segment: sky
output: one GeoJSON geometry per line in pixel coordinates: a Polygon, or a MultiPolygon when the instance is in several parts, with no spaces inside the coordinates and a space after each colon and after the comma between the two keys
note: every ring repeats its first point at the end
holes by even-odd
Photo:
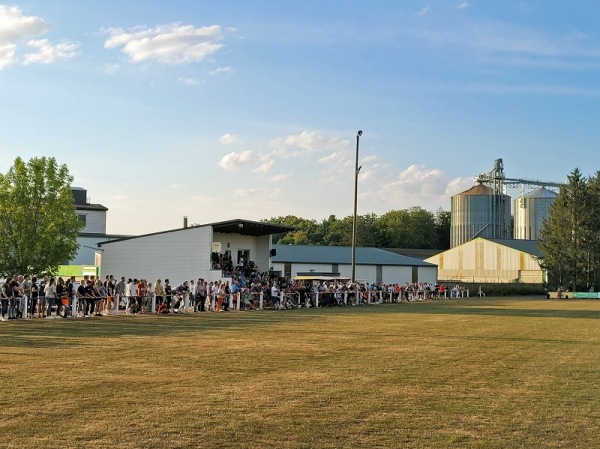
{"type": "Polygon", "coordinates": [[[592,0],[485,1],[421,0],[326,1],[234,0],[85,0],[34,0],[0,4],[0,172],[6,173],[16,158],[52,157],[69,168],[75,186],[86,188],[90,201],[108,207],[107,233],[136,235],[181,227],[186,215],[190,224],[203,224],[239,218],[253,220],[290,215],[320,221],[332,215],[341,218],[353,214],[355,160],[358,129],[363,131],[359,145],[358,214],[378,214],[419,206],[431,211],[450,210],[450,197],[471,187],[478,174],[491,171],[495,159],[503,158],[506,177],[563,182],[575,167],[590,177],[600,168],[599,134],[600,98],[600,10],[592,0]]]}

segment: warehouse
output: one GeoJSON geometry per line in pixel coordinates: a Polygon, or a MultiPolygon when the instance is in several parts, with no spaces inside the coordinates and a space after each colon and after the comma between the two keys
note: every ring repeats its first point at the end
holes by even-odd
{"type": "Polygon", "coordinates": [[[152,282],[156,279],[170,279],[172,286],[182,281],[202,278],[210,281],[223,279],[223,270],[219,260],[229,260],[235,265],[252,263],[260,271],[268,271],[271,266],[272,247],[270,235],[289,231],[293,229],[285,226],[247,220],[235,219],[227,221],[188,227],[185,221],[183,228],[98,243],[101,250],[101,276],[112,275],[118,278],[122,276],[148,280],[152,282]]]}
{"type": "MultiPolygon", "coordinates": [[[[396,283],[400,284],[421,282],[434,284],[437,280],[437,265],[421,260],[401,255],[377,248],[359,247],[356,251],[356,280],[390,284],[396,283]]],[[[299,273],[317,272],[322,273],[337,273],[341,277],[350,278],[352,269],[351,260],[351,247],[296,245],[272,245],[276,255],[272,257],[272,266],[275,271],[280,271],[284,277],[293,278],[299,273]]]]}
{"type": "Polygon", "coordinates": [[[546,281],[546,273],[540,266],[538,261],[543,255],[538,247],[538,242],[534,240],[498,239],[488,239],[479,237],[424,260],[438,266],[438,276],[440,281],[447,281],[471,283],[530,283],[541,284],[546,281]]]}

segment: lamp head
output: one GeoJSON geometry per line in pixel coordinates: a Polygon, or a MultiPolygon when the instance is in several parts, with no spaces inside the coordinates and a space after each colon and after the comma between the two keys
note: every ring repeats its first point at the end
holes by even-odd
{"type": "Polygon", "coordinates": [[[358,137],[362,136],[363,131],[361,130],[360,129],[357,133],[357,135],[358,137]]]}

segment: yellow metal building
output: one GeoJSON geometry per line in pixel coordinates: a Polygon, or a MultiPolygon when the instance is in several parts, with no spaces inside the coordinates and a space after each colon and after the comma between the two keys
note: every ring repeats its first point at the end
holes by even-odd
{"type": "Polygon", "coordinates": [[[535,240],[493,239],[488,239],[479,237],[424,260],[438,266],[438,280],[443,281],[448,281],[474,283],[544,283],[546,279],[545,271],[540,267],[538,260],[542,255],[535,240]]]}

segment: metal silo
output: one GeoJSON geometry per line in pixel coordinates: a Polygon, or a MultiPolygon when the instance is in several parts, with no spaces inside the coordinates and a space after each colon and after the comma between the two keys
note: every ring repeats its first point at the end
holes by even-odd
{"type": "Polygon", "coordinates": [[[544,187],[541,187],[514,200],[514,239],[537,240],[539,237],[539,233],[543,220],[548,216],[549,210],[553,202],[556,197],[556,193],[544,187]]]}
{"type": "Polygon", "coordinates": [[[504,239],[510,238],[511,208],[510,197],[501,193],[495,193],[495,190],[482,184],[480,184],[451,197],[451,248],[460,245],[476,237],[504,239]]]}

